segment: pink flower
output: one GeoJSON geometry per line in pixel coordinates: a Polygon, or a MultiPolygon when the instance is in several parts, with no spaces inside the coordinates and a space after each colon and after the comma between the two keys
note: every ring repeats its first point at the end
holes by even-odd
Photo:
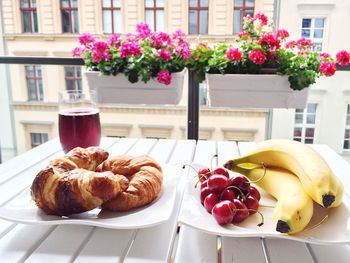
{"type": "Polygon", "coordinates": [[[271,50],[275,50],[280,48],[280,42],[277,36],[276,36],[271,33],[267,33],[262,36],[261,37],[258,42],[259,45],[267,45],[271,50]]]}
{"type": "Polygon", "coordinates": [[[335,74],[336,70],[336,64],[333,62],[322,62],[320,66],[320,71],[323,75],[328,76],[326,77],[333,76],[335,74]]]}
{"type": "Polygon", "coordinates": [[[94,44],[95,40],[93,36],[89,33],[86,32],[84,33],[79,37],[79,41],[81,45],[88,46],[90,46],[93,42],[94,44]]]}
{"type": "Polygon", "coordinates": [[[260,12],[256,14],[253,19],[255,20],[259,19],[261,23],[262,26],[267,25],[268,21],[268,19],[266,15],[261,12],[260,12]]]}
{"type": "Polygon", "coordinates": [[[169,61],[172,59],[172,56],[170,52],[168,51],[170,50],[160,50],[158,54],[158,57],[162,59],[162,60],[169,61]]]}
{"type": "Polygon", "coordinates": [[[158,82],[163,84],[168,85],[170,84],[172,79],[170,73],[166,70],[162,70],[158,73],[157,78],[157,80],[158,82]]]}
{"type": "Polygon", "coordinates": [[[239,49],[237,48],[231,48],[226,51],[226,56],[227,60],[235,60],[239,62],[243,59],[243,55],[239,49]]]}
{"type": "Polygon", "coordinates": [[[173,41],[171,39],[169,34],[162,32],[158,32],[151,35],[152,46],[158,49],[162,47],[164,45],[171,46],[173,45],[173,41]]]}
{"type": "Polygon", "coordinates": [[[318,56],[320,56],[321,60],[324,59],[326,59],[331,57],[330,54],[326,53],[322,53],[318,56]]]}
{"type": "Polygon", "coordinates": [[[120,35],[118,34],[114,34],[110,36],[109,37],[107,41],[108,44],[117,48],[119,48],[121,43],[120,35]]]}
{"type": "Polygon", "coordinates": [[[238,33],[238,37],[242,39],[247,39],[249,37],[249,33],[244,31],[240,31],[242,32],[238,33]]]}
{"type": "Polygon", "coordinates": [[[83,52],[83,49],[81,47],[77,47],[73,49],[72,52],[73,57],[80,57],[83,52]]]}
{"type": "Polygon", "coordinates": [[[141,47],[136,43],[131,41],[129,42],[123,43],[120,48],[120,56],[121,58],[125,58],[133,56],[137,56],[141,54],[141,47]]]}
{"type": "Polygon", "coordinates": [[[98,63],[104,60],[108,61],[110,59],[110,55],[108,51],[107,51],[109,47],[107,43],[102,41],[98,41],[94,43],[92,49],[92,56],[93,62],[98,63]]]}
{"type": "Polygon", "coordinates": [[[350,62],[350,56],[349,52],[346,51],[346,50],[343,50],[339,51],[336,55],[336,59],[339,65],[343,66],[347,66],[350,62]]]}
{"type": "Polygon", "coordinates": [[[290,49],[294,48],[296,45],[296,41],[292,40],[290,41],[289,41],[285,44],[285,48],[290,49]]]}
{"type": "Polygon", "coordinates": [[[176,47],[175,46],[174,53],[178,56],[182,56],[185,62],[186,61],[190,58],[190,55],[191,51],[189,46],[187,45],[181,45],[176,47]]]}
{"type": "Polygon", "coordinates": [[[303,37],[302,37],[296,41],[296,45],[298,48],[299,49],[307,49],[313,46],[313,42],[309,39],[307,39],[303,37]]]}
{"type": "Polygon", "coordinates": [[[150,36],[151,34],[151,30],[148,25],[149,24],[144,23],[140,23],[136,25],[136,31],[138,32],[138,36],[143,39],[144,39],[150,36]]]}
{"type": "Polygon", "coordinates": [[[258,65],[264,64],[264,63],[266,60],[267,59],[263,51],[259,49],[254,49],[250,51],[248,57],[252,62],[258,65]]]}
{"type": "Polygon", "coordinates": [[[283,29],[279,29],[278,31],[277,29],[276,36],[279,38],[284,39],[288,37],[289,37],[289,32],[287,30],[283,29]]]}

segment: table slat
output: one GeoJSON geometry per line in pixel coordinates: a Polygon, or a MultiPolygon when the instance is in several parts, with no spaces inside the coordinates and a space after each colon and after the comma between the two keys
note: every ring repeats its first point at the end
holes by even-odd
{"type": "Polygon", "coordinates": [[[350,259],[350,246],[348,245],[308,245],[311,253],[314,257],[317,263],[327,263],[331,262],[344,263],[349,263],[350,259]]]}

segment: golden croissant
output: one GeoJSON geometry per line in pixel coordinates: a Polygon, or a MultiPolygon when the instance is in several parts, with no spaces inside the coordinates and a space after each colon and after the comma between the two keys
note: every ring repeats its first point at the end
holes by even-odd
{"type": "Polygon", "coordinates": [[[105,202],[115,197],[128,187],[128,179],[121,175],[115,175],[111,172],[105,172],[99,173],[94,171],[98,165],[108,158],[108,153],[99,147],[90,147],[85,149],[81,148],[76,148],[67,153],[64,157],[58,158],[52,161],[47,168],[39,172],[32,183],[31,190],[32,197],[38,207],[42,209],[48,214],[60,215],[61,216],[84,212],[100,206],[105,202]]]}
{"type": "Polygon", "coordinates": [[[99,171],[110,171],[117,175],[122,175],[128,178],[129,182],[129,185],[126,190],[122,192],[116,197],[104,203],[101,208],[113,211],[124,211],[143,206],[150,203],[158,197],[162,187],[163,176],[161,167],[155,160],[148,156],[141,156],[135,157],[123,155],[124,156],[116,156],[109,159],[102,163],[97,169],[99,171]]]}

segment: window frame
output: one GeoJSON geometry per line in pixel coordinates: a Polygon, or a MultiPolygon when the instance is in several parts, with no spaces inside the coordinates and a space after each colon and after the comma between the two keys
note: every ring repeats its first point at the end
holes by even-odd
{"type": "MultiPolygon", "coordinates": [[[[79,33],[79,20],[78,11],[78,7],[72,7],[72,1],[74,0],[67,0],[68,2],[69,7],[63,7],[62,4],[62,0],[60,0],[61,21],[62,25],[62,33],[69,33],[74,34],[79,33]],[[64,30],[63,15],[63,11],[67,11],[69,15],[69,32],[65,32],[64,30]],[[73,32],[73,25],[72,20],[73,22],[72,13],[74,11],[78,12],[77,13],[77,21],[76,21],[78,24],[78,32],[73,32]]],[[[78,4],[78,0],[76,0],[77,2],[78,4]]]]}
{"type": "MultiPolygon", "coordinates": [[[[157,30],[157,11],[163,11],[164,17],[165,15],[165,8],[163,4],[163,7],[158,7],[157,5],[157,1],[159,0],[153,0],[153,7],[147,7],[146,4],[146,0],[144,0],[145,10],[145,23],[146,21],[146,12],[149,11],[153,11],[153,29],[151,28],[155,33],[157,30]]],[[[165,0],[164,3],[165,5],[165,0]]],[[[165,22],[164,20],[163,23],[165,22]]],[[[163,27],[164,29],[164,26],[163,27]]]]}
{"type": "Polygon", "coordinates": [[[65,77],[66,89],[68,92],[68,88],[67,81],[73,81],[73,87],[72,91],[75,91],[82,92],[82,80],[81,67],[77,66],[66,66],[64,67],[65,77]],[[68,68],[72,68],[73,74],[71,77],[67,76],[67,70],[68,68]],[[78,76],[78,70],[80,70],[80,76],[78,76]],[[80,90],[78,83],[80,80],[80,90]]]}
{"type": "Polygon", "coordinates": [[[116,32],[114,26],[114,22],[115,18],[114,15],[114,11],[120,11],[121,13],[121,6],[114,6],[114,2],[113,0],[109,0],[110,2],[110,7],[104,7],[104,2],[105,1],[101,0],[103,2],[101,3],[102,9],[102,15],[103,23],[102,21],[103,33],[106,34],[111,34],[122,33],[120,32],[116,32]],[[105,31],[105,27],[104,20],[105,12],[103,11],[111,11],[111,24],[112,32],[110,33],[106,33],[105,31]]]}
{"type": "Polygon", "coordinates": [[[29,137],[30,135],[30,144],[31,148],[34,148],[48,141],[48,133],[34,132],[30,132],[29,137]],[[35,135],[39,135],[39,141],[38,143],[34,143],[33,140],[33,138],[35,135]],[[43,137],[47,136],[46,137],[46,138],[43,137]]]}
{"type": "Polygon", "coordinates": [[[43,101],[44,99],[44,95],[41,96],[40,93],[41,93],[43,94],[43,90],[42,73],[42,69],[40,65],[25,65],[25,76],[27,87],[28,97],[28,101],[43,101]],[[29,80],[34,80],[35,92],[35,100],[32,100],[30,94],[29,84],[29,80]],[[33,67],[33,76],[29,76],[27,73],[28,66],[29,67],[33,67]],[[37,68],[40,68],[41,72],[40,76],[37,75],[37,68]],[[41,92],[40,91],[40,87],[39,82],[41,82],[41,88],[42,88],[41,92]]]}
{"type": "MultiPolygon", "coordinates": [[[[33,18],[34,20],[33,13],[35,12],[37,16],[37,13],[36,0],[28,0],[28,7],[23,7],[22,5],[22,1],[19,1],[19,5],[21,13],[22,25],[22,32],[25,33],[38,33],[38,29],[36,32],[34,29],[34,23],[33,18]],[[24,23],[23,12],[25,12],[25,11],[30,13],[29,20],[29,31],[25,31],[24,28],[24,23]],[[35,7],[32,7],[32,2],[35,1],[35,7]]],[[[38,27],[39,27],[38,22],[37,20],[36,22],[38,27]]]]}
{"type": "MultiPolygon", "coordinates": [[[[255,8],[255,4],[256,6],[255,0],[254,0],[254,4],[253,7],[247,7],[246,5],[246,1],[248,0],[242,0],[242,6],[236,6],[235,3],[236,0],[232,0],[233,2],[233,20],[234,18],[235,11],[240,11],[242,12],[241,25],[241,29],[242,31],[243,23],[243,18],[248,14],[246,14],[248,10],[254,11],[253,12],[254,15],[255,8]]],[[[234,35],[239,33],[240,32],[235,33],[234,30],[234,25],[232,31],[234,35]]]]}
{"type": "MultiPolygon", "coordinates": [[[[200,15],[201,11],[208,11],[208,19],[209,21],[209,1],[211,0],[208,0],[208,6],[201,6],[201,1],[203,0],[197,0],[197,6],[194,7],[189,4],[189,11],[188,15],[190,16],[190,11],[196,11],[197,15],[197,22],[196,29],[196,33],[190,33],[190,24],[188,24],[189,30],[188,28],[189,35],[200,35],[200,28],[201,30],[200,23],[200,15]]],[[[209,31],[209,22],[208,20],[207,23],[208,30],[209,31]]],[[[208,34],[210,32],[208,32],[206,33],[208,34]]]]}
{"type": "Polygon", "coordinates": [[[303,118],[301,123],[296,123],[295,121],[295,117],[297,113],[295,110],[294,119],[293,136],[293,140],[300,139],[301,143],[305,143],[306,140],[311,139],[312,139],[312,143],[310,144],[314,144],[316,128],[316,124],[317,118],[316,120],[317,114],[318,104],[316,103],[308,103],[302,113],[303,118]],[[308,105],[310,105],[312,104],[316,105],[315,113],[308,113],[308,105]],[[306,130],[311,128],[315,130],[314,131],[313,137],[306,137],[306,130]],[[308,115],[315,115],[315,123],[307,123],[307,119],[308,115]],[[301,136],[295,136],[294,133],[296,128],[301,129],[301,136]]]}

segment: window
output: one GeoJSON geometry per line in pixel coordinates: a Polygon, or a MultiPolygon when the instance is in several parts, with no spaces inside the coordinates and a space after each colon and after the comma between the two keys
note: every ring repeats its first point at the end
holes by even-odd
{"type": "Polygon", "coordinates": [[[103,29],[104,33],[108,34],[121,33],[122,31],[122,24],[121,5],[121,1],[119,0],[102,0],[103,23],[103,29]]]}
{"type": "Polygon", "coordinates": [[[242,29],[243,23],[243,18],[248,15],[253,16],[254,16],[254,8],[255,0],[233,0],[234,2],[233,21],[233,33],[234,35],[239,33],[242,29]]]}
{"type": "Polygon", "coordinates": [[[145,0],[145,21],[149,26],[149,27],[155,31],[164,31],[164,0],[145,0]]]}
{"type": "Polygon", "coordinates": [[[303,18],[302,23],[301,36],[312,40],[314,44],[313,45],[313,51],[318,52],[322,52],[323,46],[323,41],[324,29],[325,19],[323,18],[303,18]]]}
{"type": "Polygon", "coordinates": [[[21,0],[20,3],[20,9],[22,17],[22,26],[23,32],[29,32],[31,33],[38,32],[37,9],[36,11],[36,0],[21,0]]]}
{"type": "Polygon", "coordinates": [[[82,91],[82,85],[81,80],[82,82],[81,72],[81,68],[79,67],[65,67],[65,75],[66,89],[69,91],[82,91]]]}
{"type": "Polygon", "coordinates": [[[48,134],[46,133],[30,133],[31,144],[31,148],[33,148],[39,145],[48,141],[48,134]]]}
{"type": "Polygon", "coordinates": [[[60,1],[61,5],[62,25],[63,34],[64,33],[77,33],[79,32],[78,13],[77,0],[62,0],[60,1]]]}
{"type": "Polygon", "coordinates": [[[208,34],[208,0],[189,0],[189,34],[208,34]]]}
{"type": "Polygon", "coordinates": [[[42,77],[41,66],[37,66],[29,65],[25,67],[26,80],[28,92],[28,100],[31,101],[43,101],[43,92],[42,77]]]}
{"type": "Polygon", "coordinates": [[[311,103],[306,105],[308,106],[304,109],[296,109],[295,116],[294,134],[293,139],[300,142],[310,144],[314,143],[315,124],[316,118],[316,114],[317,104],[311,103]]]}
{"type": "Polygon", "coordinates": [[[345,132],[344,141],[343,149],[346,150],[350,150],[350,105],[347,106],[346,124],[345,132]]]}

